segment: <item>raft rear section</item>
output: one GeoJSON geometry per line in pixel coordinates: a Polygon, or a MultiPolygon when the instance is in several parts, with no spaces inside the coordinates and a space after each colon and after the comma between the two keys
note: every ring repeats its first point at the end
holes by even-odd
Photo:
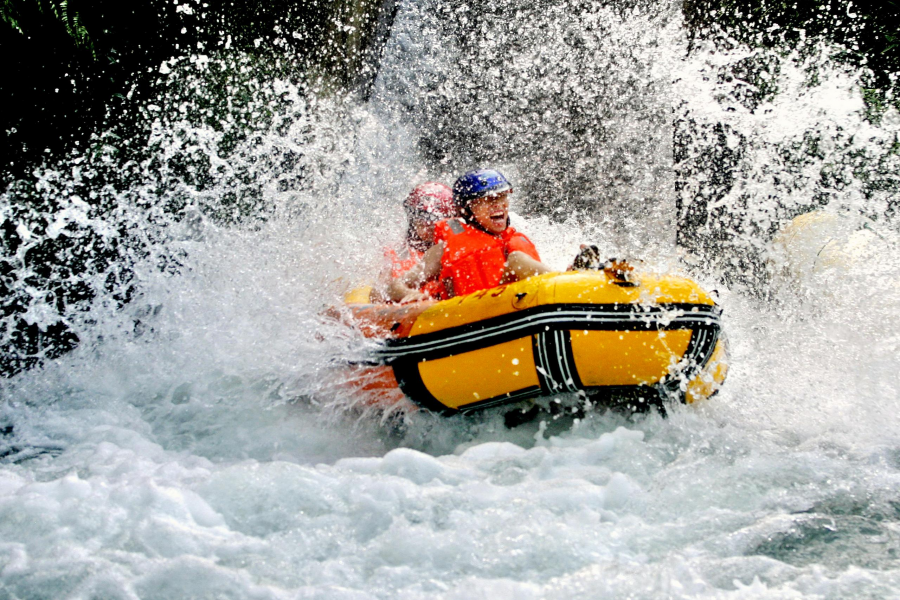
{"type": "Polygon", "coordinates": [[[549,274],[452,300],[408,305],[350,305],[355,316],[363,323],[366,334],[374,337],[389,336],[376,354],[376,362],[390,366],[401,390],[422,407],[447,414],[465,412],[534,397],[567,392],[581,392],[591,396],[645,398],[652,404],[664,398],[690,402],[713,395],[724,380],[727,369],[724,342],[721,335],[720,310],[709,296],[690,280],[668,276],[658,277],[644,276],[640,282],[623,282],[594,271],[549,274]]]}

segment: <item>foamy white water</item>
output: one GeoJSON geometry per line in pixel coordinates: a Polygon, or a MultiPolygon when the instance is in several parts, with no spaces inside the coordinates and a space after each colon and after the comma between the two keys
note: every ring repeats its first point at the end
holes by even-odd
{"type": "MultiPolygon", "coordinates": [[[[812,249],[833,242],[830,262],[809,263],[811,252],[772,253],[773,286],[760,295],[729,289],[705,273],[702,282],[719,293],[731,347],[731,371],[722,392],[705,403],[633,418],[597,411],[580,420],[546,415],[510,431],[500,410],[449,419],[418,413],[400,433],[354,408],[361,400],[342,389],[337,362],[366,352],[361,336],[321,315],[346,289],[371,277],[382,246],[403,234],[398,200],[415,182],[454,175],[430,165],[417,142],[432,115],[419,113],[422,72],[452,83],[453,48],[429,43],[441,6],[403,4],[382,75],[381,91],[367,106],[331,98],[309,103],[290,85],[278,83],[294,100],[286,120],[229,156],[214,157],[221,181],[199,192],[186,183],[170,196],[187,195],[195,218],[168,219],[144,186],[120,195],[116,214],[96,218],[72,202],[42,214],[51,227],[33,238],[137,224],[152,251],[127,256],[138,292],[123,308],[102,292],[87,310],[65,315],[82,340],[74,351],[2,383],[0,412],[0,598],[216,598],[888,598],[900,595],[900,510],[895,497],[900,481],[900,342],[897,237],[888,222],[808,234],[812,249]],[[258,185],[265,219],[233,222],[211,216],[247,171],[258,185]],[[308,179],[299,189],[278,185],[285,175],[266,160],[294,150],[308,179]],[[179,261],[179,268],[159,269],[164,257],[179,261]]],[[[708,78],[708,69],[744,57],[704,51],[687,56],[676,11],[618,14],[597,6],[591,17],[620,44],[597,58],[618,99],[638,79],[654,90],[646,104],[613,103],[591,83],[579,111],[594,107],[631,126],[609,142],[619,154],[599,154],[581,165],[587,178],[625,155],[660,162],[625,186],[630,201],[664,189],[672,168],[650,149],[634,142],[643,121],[675,106],[702,125],[723,122],[749,140],[733,195],[720,199],[727,208],[751,199],[756,223],[778,221],[785,194],[771,172],[782,167],[771,145],[788,143],[812,126],[839,141],[822,162],[847,151],[845,131],[866,132],[852,143],[873,151],[897,131],[890,114],[877,128],[862,121],[854,75],[834,70],[820,89],[804,89],[789,57],[781,66],[781,94],[756,113],[721,100],[733,88],[708,78]]],[[[515,225],[532,236],[548,263],[563,269],[580,242],[592,240],[611,253],[641,254],[653,270],[685,272],[665,226],[673,208],[656,197],[646,224],[605,204],[568,221],[530,215],[527,187],[517,197],[515,225]]],[[[212,129],[162,120],[156,124],[161,153],[209,152],[218,142],[212,129]]],[[[885,198],[865,198],[857,181],[824,208],[863,219],[885,198]]],[[[557,83],[564,89],[574,66],[546,64],[547,78],[526,91],[533,102],[557,83]]],[[[30,318],[42,324],[57,318],[51,299],[37,293],[30,318]]],[[[532,176],[524,150],[504,164],[514,181],[532,176]]],[[[66,198],[69,170],[53,175],[46,194],[66,198]]],[[[555,55],[558,40],[520,55],[555,55]]],[[[550,137],[538,159],[560,153],[550,137]]],[[[747,246],[765,249],[768,239],[749,236],[747,246]]],[[[799,203],[814,190],[794,188],[799,203]]]]}

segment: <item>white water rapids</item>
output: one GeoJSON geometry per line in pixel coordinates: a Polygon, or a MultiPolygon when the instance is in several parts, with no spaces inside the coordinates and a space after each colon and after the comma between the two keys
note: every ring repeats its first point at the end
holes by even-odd
{"type": "MultiPolygon", "coordinates": [[[[0,599],[226,599],[888,598],[900,596],[900,257],[891,224],[860,220],[881,208],[886,196],[865,194],[855,178],[822,209],[834,217],[785,248],[771,248],[762,236],[747,243],[769,256],[773,277],[762,294],[732,288],[681,263],[676,249],[670,115],[729,126],[732,137],[750,140],[732,174],[738,183],[718,204],[736,207],[754,223],[777,221],[776,203],[808,203],[815,177],[803,177],[844,151],[874,149],[900,132],[900,118],[889,110],[876,128],[865,121],[857,76],[820,58],[819,86],[806,86],[804,59],[783,56],[776,73],[779,93],[753,112],[727,96],[740,83],[716,78],[717,70],[751,51],[688,50],[677,9],[619,11],[597,6],[578,17],[548,9],[541,24],[509,30],[501,79],[519,87],[494,89],[502,104],[478,94],[468,109],[502,125],[464,155],[457,141],[436,154],[416,141],[436,134],[421,128],[466,121],[427,103],[460,82],[457,51],[437,30],[443,13],[427,2],[402,3],[373,97],[366,105],[331,97],[306,102],[287,82],[270,82],[293,108],[265,134],[211,163],[223,181],[238,171],[260,185],[267,218],[247,225],[209,218],[209,206],[229,207],[225,182],[199,191],[134,183],[104,221],[65,188],[87,177],[77,161],[43,177],[55,208],[19,225],[25,243],[90,228],[105,240],[119,230],[147,231],[149,251],[130,258],[139,293],[122,307],[101,293],[86,310],[64,316],[82,341],[74,351],[0,383],[0,599]],[[731,349],[729,376],[720,394],[699,405],[671,407],[667,418],[590,412],[582,420],[544,416],[512,430],[504,426],[502,410],[449,419],[418,413],[400,433],[352,407],[360,400],[342,388],[335,360],[365,352],[361,336],[320,314],[378,267],[382,247],[403,235],[400,200],[416,182],[451,179],[472,162],[490,159],[517,185],[514,224],[532,237],[547,262],[563,270],[580,242],[594,241],[611,254],[641,255],[647,268],[696,276],[719,296],[731,349]],[[580,191],[578,220],[527,216],[548,178],[572,170],[580,191]],[[812,127],[826,139],[819,162],[790,171],[772,145],[798,139],[812,127]],[[287,174],[303,171],[304,187],[281,186],[264,159],[294,151],[300,157],[287,174]],[[161,194],[185,200],[190,218],[171,221],[144,200],[161,194]],[[565,155],[572,141],[552,137],[556,125],[598,136],[581,155],[565,155]],[[563,52],[578,22],[592,24],[574,58],[563,52]],[[582,125],[559,121],[576,96],[582,125]],[[177,256],[178,268],[160,268],[162,256],[177,256]],[[519,102],[504,112],[517,89],[519,102]]],[[[159,153],[211,153],[218,134],[172,117],[154,122],[159,153]]],[[[47,297],[33,290],[27,318],[41,325],[58,318],[47,297]]],[[[685,185],[703,187],[706,175],[695,175],[685,185]]],[[[185,70],[208,68],[195,56],[185,70]]],[[[167,65],[164,76],[188,77],[167,65]]]]}

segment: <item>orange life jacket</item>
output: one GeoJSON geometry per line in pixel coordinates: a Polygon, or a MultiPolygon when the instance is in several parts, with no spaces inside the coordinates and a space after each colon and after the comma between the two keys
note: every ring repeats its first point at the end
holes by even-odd
{"type": "Polygon", "coordinates": [[[537,250],[531,241],[524,235],[509,227],[498,235],[492,235],[467,223],[461,219],[451,219],[437,224],[435,228],[435,242],[444,242],[445,246],[441,261],[441,272],[440,279],[444,284],[448,297],[459,296],[494,287],[500,284],[509,253],[513,251],[522,251],[536,260],[540,260],[537,250]]]}
{"type": "MultiPolygon", "coordinates": [[[[396,278],[401,276],[414,267],[421,259],[424,253],[407,245],[398,252],[393,248],[386,248],[384,254],[390,265],[391,269],[390,273],[392,278],[396,278]]],[[[447,297],[443,284],[440,280],[432,280],[424,283],[419,289],[434,298],[443,298],[447,297]]]]}
{"type": "Polygon", "coordinates": [[[384,255],[390,265],[392,278],[396,278],[402,275],[411,269],[422,257],[424,253],[406,245],[398,252],[395,248],[389,247],[385,249],[384,255]]]}

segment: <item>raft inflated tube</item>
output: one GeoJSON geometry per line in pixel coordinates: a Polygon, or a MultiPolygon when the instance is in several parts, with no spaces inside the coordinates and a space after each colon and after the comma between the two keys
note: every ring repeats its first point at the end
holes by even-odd
{"type": "Polygon", "coordinates": [[[721,334],[721,311],[710,296],[692,281],[681,277],[643,275],[639,282],[622,281],[597,270],[546,274],[450,300],[421,302],[407,305],[388,304],[376,305],[352,302],[366,297],[360,292],[345,299],[366,336],[385,339],[373,354],[372,363],[390,367],[401,391],[422,407],[446,414],[470,411],[544,395],[579,392],[594,396],[624,395],[691,402],[711,396],[722,385],[727,371],[725,342],[721,334]]]}

